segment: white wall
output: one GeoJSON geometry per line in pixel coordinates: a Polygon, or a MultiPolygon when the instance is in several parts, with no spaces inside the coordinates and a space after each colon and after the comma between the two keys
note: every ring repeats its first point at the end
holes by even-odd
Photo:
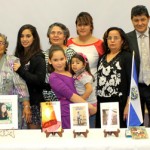
{"type": "Polygon", "coordinates": [[[20,27],[25,24],[31,24],[37,27],[38,32],[40,36],[41,41],[42,49],[45,50],[49,48],[49,43],[46,35],[49,25],[55,22],[60,22],[66,25],[69,29],[72,37],[76,36],[75,23],[76,16],[82,11],[86,11],[90,13],[94,20],[94,35],[99,38],[102,38],[103,34],[109,26],[117,26],[122,28],[126,32],[127,32],[133,29],[130,18],[130,13],[133,6],[141,4],[147,6],[150,14],[150,0],[0,0],[0,33],[4,34],[8,37],[9,43],[8,51],[11,55],[13,53],[16,45],[17,34],[20,27]]]}

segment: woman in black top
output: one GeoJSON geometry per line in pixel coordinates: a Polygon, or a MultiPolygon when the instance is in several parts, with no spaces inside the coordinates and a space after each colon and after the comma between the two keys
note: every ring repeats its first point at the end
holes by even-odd
{"type": "Polygon", "coordinates": [[[96,126],[97,128],[101,127],[100,116],[100,103],[109,102],[119,102],[120,125],[121,129],[122,128],[126,127],[126,121],[128,113],[128,100],[130,85],[131,76],[132,60],[132,56],[130,52],[129,53],[129,48],[128,43],[125,32],[121,29],[116,27],[110,27],[105,33],[103,38],[104,42],[104,47],[105,53],[103,57],[99,60],[98,70],[97,77],[98,84],[97,85],[97,92],[98,102],[97,107],[96,122],[96,126]]]}
{"type": "Polygon", "coordinates": [[[32,114],[32,122],[29,124],[28,125],[30,129],[37,129],[41,128],[40,111],[40,102],[44,101],[44,98],[42,92],[46,74],[46,66],[44,54],[43,54],[41,49],[40,48],[40,41],[39,36],[35,27],[29,24],[28,24],[21,27],[18,33],[16,50],[14,55],[21,59],[20,60],[21,64],[17,63],[14,63],[14,70],[26,81],[28,88],[30,97],[30,101],[32,114]]]}

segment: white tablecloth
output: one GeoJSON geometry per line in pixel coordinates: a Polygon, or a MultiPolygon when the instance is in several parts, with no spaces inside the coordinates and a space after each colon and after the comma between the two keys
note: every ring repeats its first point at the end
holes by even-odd
{"type": "MultiPolygon", "coordinates": [[[[64,130],[63,135],[64,136],[60,137],[56,134],[55,136],[50,135],[47,139],[45,133],[41,132],[41,130],[15,130],[14,135],[15,133],[15,138],[11,137],[10,135],[4,136],[0,136],[0,150],[150,150],[150,139],[143,139],[137,140],[130,138],[126,138],[125,135],[125,129],[121,129],[119,135],[119,137],[115,137],[114,135],[105,137],[104,136],[103,130],[99,129],[90,129],[86,139],[83,135],[74,138],[72,130],[64,130]]],[[[148,136],[150,137],[150,130],[149,128],[147,128],[148,136]]]]}

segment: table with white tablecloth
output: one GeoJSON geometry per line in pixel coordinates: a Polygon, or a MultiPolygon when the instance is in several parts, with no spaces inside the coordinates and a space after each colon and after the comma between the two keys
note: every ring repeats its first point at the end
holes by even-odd
{"type": "MultiPolygon", "coordinates": [[[[56,134],[53,136],[51,133],[50,136],[46,138],[46,134],[42,132],[40,131],[42,130],[14,130],[14,136],[13,138],[10,134],[4,136],[0,135],[0,150],[150,150],[150,139],[138,139],[126,138],[125,135],[125,129],[120,129],[119,137],[117,137],[113,135],[109,135],[106,137],[104,137],[104,133],[102,129],[89,129],[89,134],[88,132],[87,137],[82,136],[84,135],[77,136],[74,139],[73,131],[70,129],[65,129],[63,133],[62,137],[56,134]]],[[[150,136],[150,129],[146,128],[149,138],[150,136]]]]}

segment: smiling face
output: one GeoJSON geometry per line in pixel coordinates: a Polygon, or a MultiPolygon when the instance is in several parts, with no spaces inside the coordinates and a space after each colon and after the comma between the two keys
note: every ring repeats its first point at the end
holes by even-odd
{"type": "Polygon", "coordinates": [[[138,16],[133,16],[132,21],[134,27],[136,31],[141,32],[139,33],[143,33],[147,30],[149,21],[150,18],[145,15],[136,15],[138,16]]]}
{"type": "Polygon", "coordinates": [[[30,48],[30,47],[32,44],[34,39],[32,34],[30,30],[29,29],[25,29],[21,34],[21,38],[20,38],[22,46],[26,49],[30,48]]]}
{"type": "Polygon", "coordinates": [[[66,38],[63,31],[60,27],[56,26],[54,26],[51,30],[49,36],[49,40],[52,45],[56,45],[63,46],[64,44],[64,42],[66,38]]]}
{"type": "Polygon", "coordinates": [[[120,51],[123,43],[123,41],[121,37],[119,32],[116,30],[111,30],[108,34],[107,41],[108,47],[110,50],[111,51],[116,51],[114,52],[120,51]]]}
{"type": "Polygon", "coordinates": [[[53,52],[53,54],[51,58],[50,57],[49,62],[53,67],[55,72],[56,72],[60,73],[65,71],[66,65],[66,60],[67,62],[66,57],[63,52],[58,50],[58,51],[53,52]]]}

